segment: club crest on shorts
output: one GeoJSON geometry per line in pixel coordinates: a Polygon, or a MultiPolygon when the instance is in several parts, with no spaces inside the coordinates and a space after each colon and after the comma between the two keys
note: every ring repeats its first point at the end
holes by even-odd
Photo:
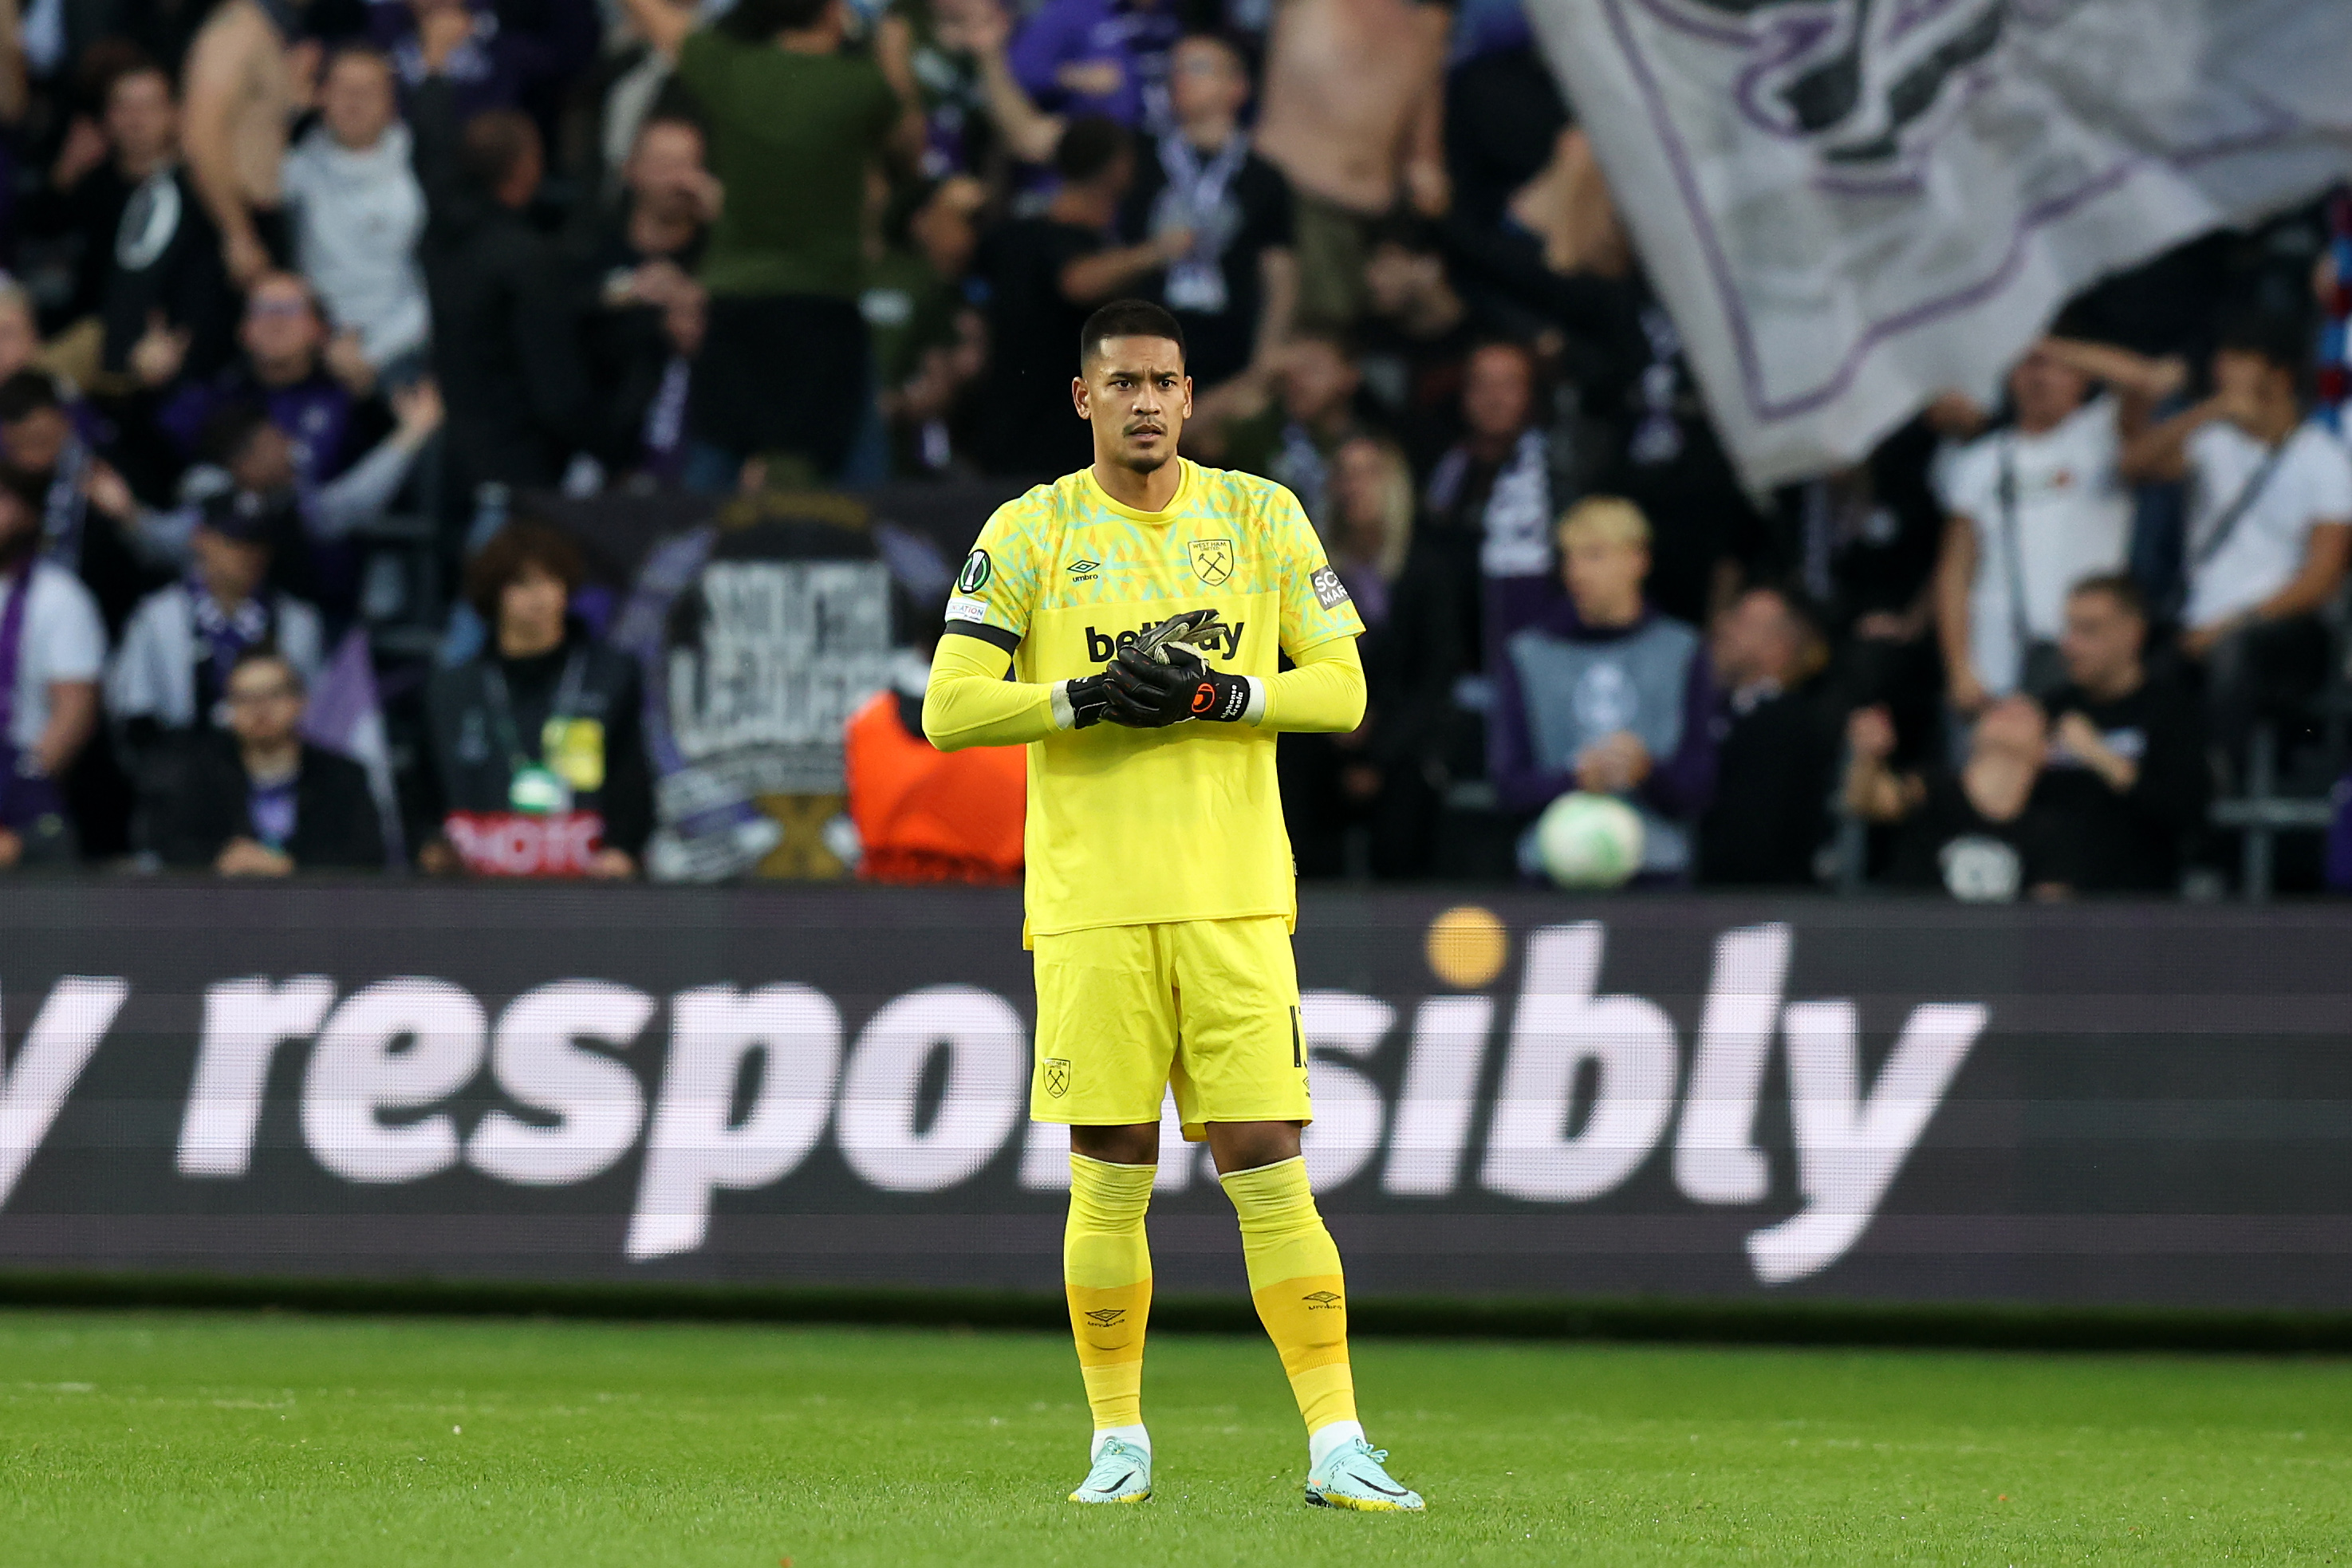
{"type": "Polygon", "coordinates": [[[1206,586],[1216,586],[1224,584],[1230,576],[1234,563],[1234,545],[1230,539],[1193,540],[1190,543],[1191,562],[1196,577],[1206,586]]]}
{"type": "Polygon", "coordinates": [[[1041,1062],[1043,1085],[1049,1097],[1058,1099],[1066,1095],[1070,1086],[1071,1064],[1066,1058],[1045,1058],[1041,1062]]]}

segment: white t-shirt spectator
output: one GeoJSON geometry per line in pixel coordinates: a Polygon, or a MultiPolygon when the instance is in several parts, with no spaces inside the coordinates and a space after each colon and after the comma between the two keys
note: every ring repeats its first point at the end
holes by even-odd
{"type": "MultiPolygon", "coordinates": [[[[37,744],[49,721],[51,684],[98,680],[106,656],[106,635],[94,598],[76,576],[47,561],[37,562],[29,580],[21,652],[16,674],[13,711],[8,738],[20,754],[37,744]]],[[[0,578],[0,624],[16,591],[17,574],[0,578]]]]}
{"type": "Polygon", "coordinates": [[[332,322],[360,331],[366,357],[376,366],[425,345],[431,326],[425,283],[415,252],[425,220],[425,201],[412,167],[410,132],[395,122],[372,149],[355,153],[334,141],[323,125],[313,128],[284,160],[282,178],[286,203],[292,216],[297,264],[314,287],[332,322]]]}
{"type": "Polygon", "coordinates": [[[2126,563],[2134,508],[2131,491],[2117,469],[2120,442],[2117,401],[2105,395],[2088,402],[2054,427],[2034,436],[2011,428],[1984,437],[1956,454],[1944,477],[1946,510],[1973,521],[1979,546],[1969,603],[1970,658],[1979,681],[1994,696],[2017,689],[2026,650],[2020,641],[2055,640],[2063,628],[2065,599],[2072,587],[2086,576],[2121,571],[2126,563]]]}
{"type": "MultiPolygon", "coordinates": [[[[107,675],[106,703],[110,716],[117,721],[150,718],[165,729],[187,729],[203,721],[219,724],[224,714],[198,714],[195,669],[199,649],[195,589],[184,582],[157,591],[141,603],[124,630],[122,643],[107,675]]],[[[324,634],[319,613],[299,600],[278,594],[270,604],[269,640],[295,668],[306,686],[315,686],[324,670],[324,634]]]]}
{"type": "Polygon", "coordinates": [[[2266,475],[2263,472],[2272,450],[2231,423],[2218,420],[2194,432],[2186,447],[2192,498],[2187,539],[2189,591],[2184,617],[2189,627],[2203,627],[2252,609],[2284,588],[2304,566],[2311,529],[2317,523],[2352,523],[2352,456],[2337,438],[2315,424],[2305,424],[2291,435],[2266,475]],[[2261,481],[2233,522],[2227,519],[2260,475],[2261,481]]]}

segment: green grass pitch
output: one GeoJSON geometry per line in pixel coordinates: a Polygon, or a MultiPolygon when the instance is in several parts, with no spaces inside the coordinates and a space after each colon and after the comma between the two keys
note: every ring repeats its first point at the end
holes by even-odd
{"type": "Polygon", "coordinates": [[[1355,1356],[1367,1426],[1432,1505],[1422,1518],[1330,1513],[1300,1503],[1304,1444],[1271,1348],[1246,1337],[1156,1337],[1145,1389],[1158,1454],[1158,1496],[1140,1507],[1081,1510],[1061,1500],[1083,1472],[1084,1409],[1067,1342],[1047,1335],[513,1321],[0,1311],[0,1562],[11,1568],[245,1564],[492,1564],[607,1565],[1055,1564],[1752,1564],[2352,1563],[2352,1363],[2319,1361],[1643,1347],[1365,1340],[1355,1356]]]}

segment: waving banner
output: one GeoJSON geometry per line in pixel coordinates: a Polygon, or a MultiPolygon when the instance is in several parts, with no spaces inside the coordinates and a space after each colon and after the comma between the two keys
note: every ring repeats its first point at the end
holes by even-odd
{"type": "Polygon", "coordinates": [[[1592,142],[1654,284],[1675,315],[1727,448],[1751,484],[1780,483],[1857,458],[1943,388],[1988,389],[2067,298],[2098,279],[2206,230],[2259,219],[2352,173],[2352,8],[2339,0],[1531,0],[1531,20],[1592,142]]]}

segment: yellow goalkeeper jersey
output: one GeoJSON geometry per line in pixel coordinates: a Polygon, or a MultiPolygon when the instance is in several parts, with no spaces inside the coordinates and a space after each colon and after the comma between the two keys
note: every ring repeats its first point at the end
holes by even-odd
{"type": "MultiPolygon", "coordinates": [[[[978,636],[1013,652],[1013,679],[1040,685],[1092,675],[1146,627],[1187,609],[1213,608],[1231,629],[1229,641],[1200,650],[1216,670],[1264,679],[1277,673],[1279,657],[1362,632],[1364,626],[1296,499],[1276,482],[1181,460],[1181,485],[1165,510],[1146,513],[1112,500],[1087,468],[1033,489],[993,513],[960,573],[948,610],[948,630],[978,636]]],[[[1295,873],[1276,779],[1276,735],[1248,723],[1189,721],[1155,731],[1104,723],[1055,733],[1029,744],[1025,840],[1028,936],[1103,926],[1296,914],[1295,873]]]]}

